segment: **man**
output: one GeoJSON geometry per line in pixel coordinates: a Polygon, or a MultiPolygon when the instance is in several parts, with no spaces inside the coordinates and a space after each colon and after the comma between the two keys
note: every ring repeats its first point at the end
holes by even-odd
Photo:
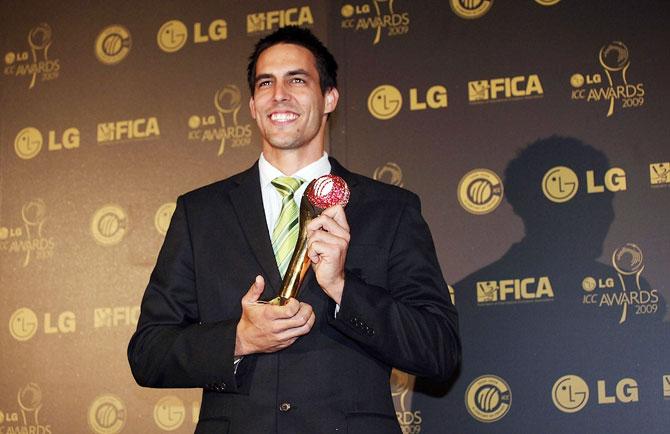
{"type": "Polygon", "coordinates": [[[400,433],[389,389],[391,366],[420,375],[444,379],[452,373],[460,357],[456,311],[451,305],[427,226],[421,216],[418,198],[412,193],[350,173],[323,152],[327,118],[337,105],[336,62],[319,40],[307,30],[287,26],[258,42],[249,62],[250,109],[263,138],[260,160],[245,172],[181,196],[142,302],[140,322],[127,350],[132,371],[139,385],[154,387],[203,387],[204,391],[197,433],[400,433]],[[330,207],[310,223],[308,254],[312,264],[303,284],[300,298],[281,307],[257,302],[276,296],[287,261],[281,255],[284,229],[296,224],[282,225],[288,211],[297,204],[309,181],[330,172],[345,178],[352,193],[347,208],[330,207]]]}

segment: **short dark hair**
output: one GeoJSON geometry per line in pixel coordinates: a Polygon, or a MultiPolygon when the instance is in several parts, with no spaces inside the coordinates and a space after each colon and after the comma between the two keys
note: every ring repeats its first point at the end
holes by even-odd
{"type": "Polygon", "coordinates": [[[316,62],[316,68],[319,74],[321,92],[325,94],[328,89],[337,87],[337,70],[338,66],[333,56],[317,37],[308,29],[295,26],[286,26],[259,40],[256,44],[253,52],[249,58],[249,62],[247,68],[247,76],[249,88],[253,98],[255,84],[256,64],[261,53],[265,50],[277,44],[292,44],[301,46],[309,50],[315,58],[316,62]]]}

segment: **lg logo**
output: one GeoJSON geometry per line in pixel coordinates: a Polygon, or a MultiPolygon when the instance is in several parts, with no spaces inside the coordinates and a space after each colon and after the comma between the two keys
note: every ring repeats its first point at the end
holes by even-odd
{"type": "MultiPolygon", "coordinates": [[[[558,379],[554,384],[552,391],[552,399],[556,407],[561,411],[567,413],[575,413],[583,409],[589,401],[590,395],[590,390],[588,384],[580,377],[576,375],[567,375],[558,379]]],[[[639,401],[638,383],[633,378],[623,378],[617,382],[613,388],[604,380],[597,380],[597,403],[603,405],[619,403],[626,404],[639,401]]]]}

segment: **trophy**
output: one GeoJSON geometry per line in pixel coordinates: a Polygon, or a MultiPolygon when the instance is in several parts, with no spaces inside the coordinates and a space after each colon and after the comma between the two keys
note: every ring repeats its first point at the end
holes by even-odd
{"type": "MultiPolygon", "coordinates": [[[[636,244],[628,243],[623,246],[618,248],[613,252],[612,259],[612,263],[618,274],[624,292],[628,291],[624,276],[635,276],[635,288],[631,287],[631,290],[635,289],[640,290],[640,282],[641,274],[644,269],[643,254],[640,248],[636,244]]],[[[622,307],[622,314],[620,318],[619,325],[626,321],[628,312],[628,302],[625,298],[622,307]]]]}
{"type": "Polygon", "coordinates": [[[278,296],[267,303],[274,305],[285,305],[292,297],[297,298],[304,277],[309,267],[310,260],[307,255],[308,240],[307,233],[307,225],[325,209],[339,204],[344,207],[348,203],[350,192],[347,184],[340,176],[328,174],[315,179],[309,183],[301,200],[299,216],[299,230],[297,242],[279,292],[278,296]]]}

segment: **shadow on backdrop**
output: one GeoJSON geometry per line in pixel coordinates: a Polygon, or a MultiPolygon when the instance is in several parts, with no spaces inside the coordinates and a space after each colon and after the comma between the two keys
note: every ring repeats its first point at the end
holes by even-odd
{"type": "MultiPolygon", "coordinates": [[[[507,417],[496,422],[494,431],[511,432],[523,428],[547,433],[546,422],[566,416],[552,402],[550,391],[557,378],[569,374],[576,374],[593,381],[612,376],[612,381],[631,375],[649,390],[660,389],[662,364],[667,358],[668,323],[662,322],[666,306],[660,291],[654,290],[644,278],[644,251],[634,240],[620,239],[620,246],[613,251],[603,251],[603,245],[614,218],[613,193],[607,190],[596,193],[587,193],[587,173],[592,172],[595,185],[611,167],[605,154],[575,138],[554,136],[534,142],[520,151],[505,169],[505,194],[515,213],[523,220],[526,234],[499,259],[454,284],[463,348],[463,360],[457,377],[449,384],[438,384],[422,379],[416,381],[413,407],[424,411],[422,431],[438,432],[444,407],[433,399],[443,397],[451,408],[464,408],[465,389],[476,377],[489,374],[501,377],[510,385],[515,403],[507,417]],[[649,377],[649,372],[658,372],[659,379],[649,377]]],[[[573,416],[572,422],[584,427],[598,423],[598,430],[611,426],[614,433],[633,424],[639,430],[640,415],[621,411],[598,421],[573,416]]],[[[482,425],[463,411],[462,432],[476,432],[482,425]]],[[[612,178],[613,184],[625,182],[625,178],[612,178]]],[[[644,410],[653,413],[649,405],[644,410]]]]}

